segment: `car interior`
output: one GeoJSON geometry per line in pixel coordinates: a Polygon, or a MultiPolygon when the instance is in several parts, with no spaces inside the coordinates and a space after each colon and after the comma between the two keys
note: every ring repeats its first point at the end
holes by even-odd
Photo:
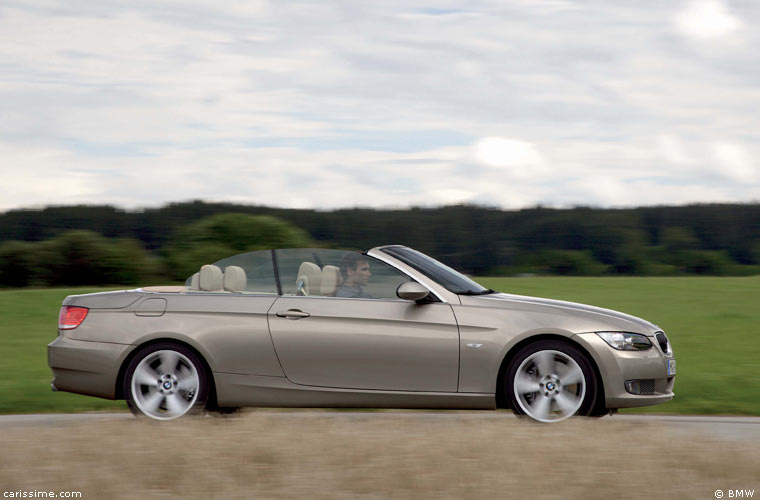
{"type": "Polygon", "coordinates": [[[343,281],[338,267],[333,265],[326,265],[321,269],[316,263],[305,261],[299,267],[298,276],[296,284],[296,294],[302,296],[318,295],[331,297],[335,295],[337,289],[343,281]]]}

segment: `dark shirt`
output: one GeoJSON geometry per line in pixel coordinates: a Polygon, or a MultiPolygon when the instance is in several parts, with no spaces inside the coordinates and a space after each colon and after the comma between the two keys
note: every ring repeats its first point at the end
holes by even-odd
{"type": "Polygon", "coordinates": [[[368,294],[363,291],[362,287],[357,286],[341,285],[337,290],[335,295],[336,297],[353,298],[374,298],[368,294]]]}

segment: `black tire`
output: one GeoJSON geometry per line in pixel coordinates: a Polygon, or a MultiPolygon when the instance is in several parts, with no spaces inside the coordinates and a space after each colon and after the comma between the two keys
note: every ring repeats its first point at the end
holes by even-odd
{"type": "Polygon", "coordinates": [[[524,415],[542,422],[556,422],[575,415],[588,416],[594,412],[597,399],[598,385],[594,369],[586,355],[578,348],[566,342],[555,340],[541,340],[525,346],[512,359],[507,370],[503,386],[506,392],[505,397],[513,411],[518,415],[524,415]],[[563,377],[568,382],[579,382],[562,384],[563,377]]]}
{"type": "Polygon", "coordinates": [[[209,392],[209,375],[203,362],[194,351],[180,344],[162,342],[143,347],[130,362],[125,373],[123,389],[127,405],[131,412],[137,416],[143,416],[158,420],[169,420],[189,414],[199,414],[205,407],[209,392]],[[155,385],[151,382],[154,377],[156,381],[155,385]],[[165,367],[166,362],[171,366],[165,367]]]}

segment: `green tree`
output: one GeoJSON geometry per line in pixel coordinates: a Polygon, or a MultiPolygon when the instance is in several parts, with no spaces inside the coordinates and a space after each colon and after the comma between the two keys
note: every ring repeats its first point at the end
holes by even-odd
{"type": "Polygon", "coordinates": [[[51,286],[104,284],[104,264],[108,251],[106,239],[101,235],[92,231],[80,230],[71,230],[63,233],[55,238],[41,242],[38,248],[37,261],[38,275],[42,282],[51,286]]]}
{"type": "Polygon", "coordinates": [[[35,254],[36,280],[46,285],[55,286],[122,284],[137,284],[143,277],[152,274],[154,267],[147,254],[138,241],[127,239],[108,239],[95,232],[83,230],[75,230],[63,233],[55,238],[38,243],[35,254]]]}
{"type": "Polygon", "coordinates": [[[692,274],[722,275],[735,273],[737,265],[730,257],[727,251],[686,250],[682,250],[675,253],[673,257],[673,263],[678,267],[681,272],[692,274]]]}
{"type": "Polygon", "coordinates": [[[675,252],[685,250],[691,250],[699,247],[699,240],[696,236],[693,231],[685,227],[668,227],[663,230],[661,238],[661,244],[670,252],[675,252]]]}
{"type": "Polygon", "coordinates": [[[108,241],[108,248],[102,261],[104,283],[115,284],[142,284],[147,280],[155,280],[161,275],[161,265],[159,261],[145,250],[140,242],[134,239],[126,238],[119,238],[108,241]]]}
{"type": "Polygon", "coordinates": [[[524,272],[533,272],[563,275],[600,275],[605,273],[607,266],[595,260],[590,251],[559,250],[553,249],[546,249],[521,257],[519,268],[524,272]]]}
{"type": "Polygon", "coordinates": [[[8,241],[0,244],[0,286],[23,287],[31,284],[34,280],[36,271],[34,258],[35,244],[33,243],[17,241],[8,241]]]}
{"type": "Polygon", "coordinates": [[[225,213],[211,216],[181,227],[174,234],[173,241],[164,251],[166,267],[173,279],[184,279],[196,272],[202,265],[211,263],[234,254],[261,249],[297,247],[307,247],[311,245],[311,241],[307,233],[289,223],[271,216],[251,215],[235,213],[225,213]]]}

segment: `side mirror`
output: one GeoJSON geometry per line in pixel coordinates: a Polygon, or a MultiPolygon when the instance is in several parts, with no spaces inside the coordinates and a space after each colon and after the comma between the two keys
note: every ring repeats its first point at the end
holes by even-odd
{"type": "Polygon", "coordinates": [[[397,289],[396,293],[399,298],[411,301],[416,301],[426,298],[430,291],[424,286],[418,283],[410,281],[408,281],[401,284],[397,289]]]}

